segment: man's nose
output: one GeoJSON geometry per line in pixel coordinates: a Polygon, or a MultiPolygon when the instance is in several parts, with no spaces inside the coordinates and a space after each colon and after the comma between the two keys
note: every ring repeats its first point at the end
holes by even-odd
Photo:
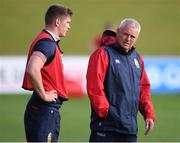
{"type": "Polygon", "coordinates": [[[126,39],[129,41],[131,40],[131,36],[129,34],[126,39]]]}

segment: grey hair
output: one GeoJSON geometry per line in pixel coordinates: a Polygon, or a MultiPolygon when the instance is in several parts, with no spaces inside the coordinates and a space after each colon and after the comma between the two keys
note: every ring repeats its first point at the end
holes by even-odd
{"type": "Polygon", "coordinates": [[[137,28],[139,31],[140,33],[141,27],[140,23],[136,20],[131,18],[126,18],[122,20],[119,26],[119,29],[123,28],[127,26],[132,26],[133,28],[137,28]]]}

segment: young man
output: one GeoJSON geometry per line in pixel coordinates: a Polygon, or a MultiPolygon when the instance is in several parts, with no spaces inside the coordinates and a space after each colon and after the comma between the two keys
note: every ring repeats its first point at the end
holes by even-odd
{"type": "Polygon", "coordinates": [[[35,39],[32,43],[29,52],[25,72],[23,83],[22,87],[27,90],[32,90],[33,93],[27,105],[24,118],[26,136],[27,142],[46,142],[48,141],[57,142],[59,134],[60,126],[60,118],[59,109],[64,101],[68,99],[64,77],[63,72],[62,56],[62,52],[58,44],[60,38],[65,36],[67,32],[70,28],[71,17],[73,13],[70,9],[60,4],[56,4],[49,7],[46,13],[45,18],[45,28],[35,39]]]}
{"type": "Polygon", "coordinates": [[[140,25],[136,20],[132,19],[124,19],[120,24],[119,28],[117,29],[117,33],[110,31],[104,31],[102,39],[102,46],[95,51],[90,57],[89,62],[87,73],[87,90],[90,101],[92,106],[91,119],[91,123],[90,125],[91,129],[90,142],[97,142],[101,141],[106,142],[112,141],[110,142],[137,142],[137,129],[138,131],[137,118],[138,111],[139,109],[144,118],[146,126],[145,134],[148,134],[152,130],[154,125],[155,117],[153,106],[150,97],[150,84],[144,66],[144,62],[142,56],[138,54],[134,46],[133,46],[138,38],[141,29],[140,25]]]}

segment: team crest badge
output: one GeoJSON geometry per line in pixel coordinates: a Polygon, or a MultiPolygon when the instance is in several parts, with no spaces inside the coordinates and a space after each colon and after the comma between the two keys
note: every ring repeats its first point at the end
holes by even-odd
{"type": "Polygon", "coordinates": [[[139,63],[137,59],[134,59],[135,66],[139,69],[140,67],[139,63]]]}

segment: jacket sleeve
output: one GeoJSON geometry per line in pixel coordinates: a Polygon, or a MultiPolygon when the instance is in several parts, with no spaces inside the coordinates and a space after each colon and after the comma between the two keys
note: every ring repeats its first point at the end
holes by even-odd
{"type": "Polygon", "coordinates": [[[87,92],[92,106],[95,111],[98,115],[98,116],[102,118],[106,116],[108,112],[109,108],[109,103],[105,95],[104,88],[104,81],[106,72],[108,65],[109,62],[107,53],[105,52],[103,47],[102,47],[98,49],[90,56],[86,77],[87,79],[87,92]]]}
{"type": "Polygon", "coordinates": [[[140,58],[142,65],[142,73],[140,85],[140,98],[139,109],[144,118],[145,119],[149,118],[153,120],[155,122],[156,119],[155,116],[153,105],[151,101],[150,83],[150,82],[148,78],[147,74],[145,70],[144,63],[144,61],[141,55],[140,58]]]}

